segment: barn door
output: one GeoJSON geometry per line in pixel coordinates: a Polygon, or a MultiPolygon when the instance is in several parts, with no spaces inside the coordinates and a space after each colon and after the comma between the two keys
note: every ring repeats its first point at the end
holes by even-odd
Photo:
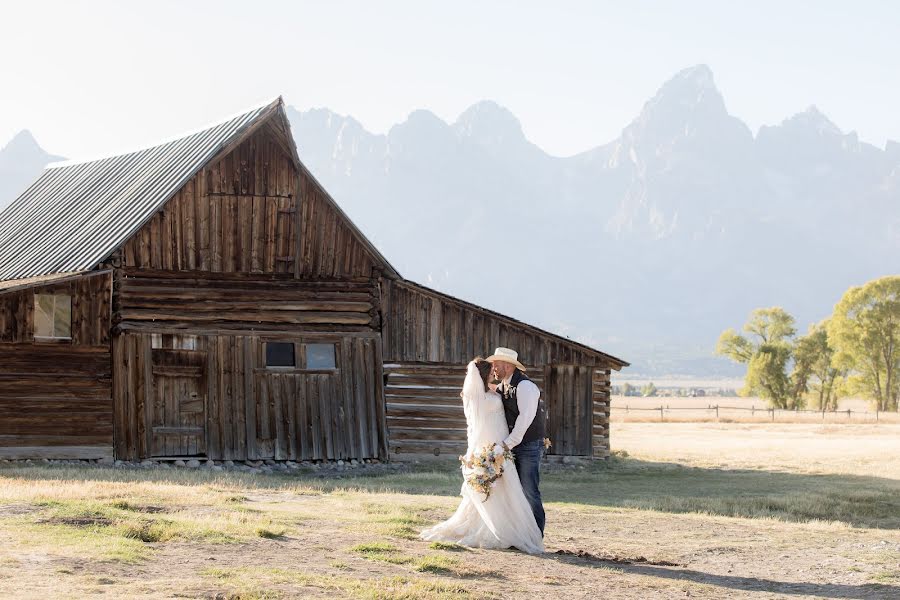
{"type": "Polygon", "coordinates": [[[206,444],[206,352],[165,349],[152,349],[152,384],[150,420],[152,456],[191,456],[206,455],[206,444]]]}
{"type": "Polygon", "coordinates": [[[553,445],[549,453],[564,455],[590,456],[592,452],[591,440],[592,430],[592,405],[593,395],[592,383],[593,367],[566,365],[555,365],[546,368],[544,381],[546,390],[547,410],[548,415],[547,430],[553,445]]]}

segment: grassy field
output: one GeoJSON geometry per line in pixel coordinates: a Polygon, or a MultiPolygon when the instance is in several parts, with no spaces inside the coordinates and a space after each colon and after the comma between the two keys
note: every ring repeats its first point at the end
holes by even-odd
{"type": "Polygon", "coordinates": [[[610,463],[548,473],[542,485],[548,510],[547,554],[538,558],[511,551],[482,551],[417,541],[418,530],[450,515],[458,502],[459,476],[452,463],[411,464],[410,472],[377,476],[343,473],[341,479],[299,475],[258,475],[196,471],[0,466],[0,597],[283,598],[303,597],[396,598],[773,598],[900,598],[900,426],[854,426],[615,423],[613,429],[615,457],[610,463]]]}

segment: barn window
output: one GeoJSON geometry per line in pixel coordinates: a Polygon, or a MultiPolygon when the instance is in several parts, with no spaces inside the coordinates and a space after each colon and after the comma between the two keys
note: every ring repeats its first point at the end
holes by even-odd
{"type": "Polygon", "coordinates": [[[315,370],[332,370],[336,368],[335,353],[335,348],[334,344],[326,344],[319,343],[315,344],[305,344],[306,369],[315,370]]]}
{"type": "Polygon", "coordinates": [[[71,339],[71,331],[72,303],[71,296],[60,294],[35,294],[34,311],[34,337],[38,338],[61,339],[71,339]]]}
{"type": "Polygon", "coordinates": [[[266,356],[266,367],[296,367],[294,344],[289,342],[266,342],[265,346],[266,356]]]}

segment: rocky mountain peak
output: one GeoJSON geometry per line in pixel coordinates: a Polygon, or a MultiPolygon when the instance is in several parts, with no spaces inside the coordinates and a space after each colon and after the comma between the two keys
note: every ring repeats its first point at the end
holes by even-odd
{"type": "Polygon", "coordinates": [[[641,115],[641,119],[654,120],[679,115],[683,118],[699,113],[718,116],[727,114],[724,100],[716,86],[711,69],[705,65],[699,65],[682,70],[662,85],[654,97],[646,103],[641,115]]]}
{"type": "Polygon", "coordinates": [[[15,156],[19,160],[30,160],[36,158],[43,160],[46,159],[50,161],[60,160],[60,157],[53,156],[45,152],[41,147],[29,129],[24,129],[15,135],[0,151],[0,153],[10,156],[15,156]]]}
{"type": "Polygon", "coordinates": [[[484,144],[502,144],[511,142],[520,143],[526,140],[519,120],[507,109],[492,101],[482,101],[473,105],[461,114],[453,126],[458,136],[462,139],[467,139],[484,144]]]}
{"type": "Polygon", "coordinates": [[[820,135],[827,135],[840,136],[844,134],[839,127],[835,124],[815,105],[811,105],[802,112],[796,114],[783,122],[783,126],[798,129],[804,129],[808,131],[813,131],[820,135]]]}

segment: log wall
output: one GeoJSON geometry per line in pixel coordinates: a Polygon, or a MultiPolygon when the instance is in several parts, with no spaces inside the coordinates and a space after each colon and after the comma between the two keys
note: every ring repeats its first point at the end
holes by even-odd
{"type": "Polygon", "coordinates": [[[608,458],[610,454],[610,432],[609,427],[610,417],[611,374],[610,369],[598,369],[594,371],[593,384],[593,399],[592,446],[592,453],[595,458],[608,458]]]}
{"type": "Polygon", "coordinates": [[[22,344],[0,344],[0,457],[95,458],[111,455],[112,431],[112,407],[110,389],[110,353],[104,348],[64,345],[22,344]]]}
{"type": "MultiPolygon", "coordinates": [[[[385,458],[387,454],[380,344],[377,334],[325,334],[199,335],[184,333],[125,332],[114,341],[116,424],[115,456],[132,459],[163,456],[193,455],[225,460],[268,459],[289,460],[385,458]],[[337,368],[332,370],[265,368],[264,342],[335,343],[337,368]],[[153,405],[159,402],[158,386],[178,380],[191,385],[201,404],[186,396],[191,417],[180,422],[164,422],[157,417],[170,408],[153,405]],[[181,355],[183,362],[160,370],[159,357],[167,356],[169,362],[181,355]],[[196,427],[193,414],[202,409],[202,427],[196,427]],[[193,369],[195,364],[203,364],[202,374],[193,369]]],[[[170,410],[179,411],[177,404],[170,410]]]]}
{"type": "Polygon", "coordinates": [[[301,280],[285,277],[227,274],[149,271],[140,269],[124,269],[116,271],[116,291],[114,298],[116,325],[121,329],[161,329],[257,331],[273,330],[280,331],[291,330],[339,332],[372,331],[378,327],[380,298],[376,284],[366,279],[337,281],[301,280]]]}
{"type": "MultiPolygon", "coordinates": [[[[385,394],[387,418],[391,453],[460,453],[466,450],[466,423],[460,395],[467,365],[449,364],[407,363],[385,365],[385,394]]],[[[529,369],[528,376],[543,390],[545,376],[542,370],[529,369]]]]}

